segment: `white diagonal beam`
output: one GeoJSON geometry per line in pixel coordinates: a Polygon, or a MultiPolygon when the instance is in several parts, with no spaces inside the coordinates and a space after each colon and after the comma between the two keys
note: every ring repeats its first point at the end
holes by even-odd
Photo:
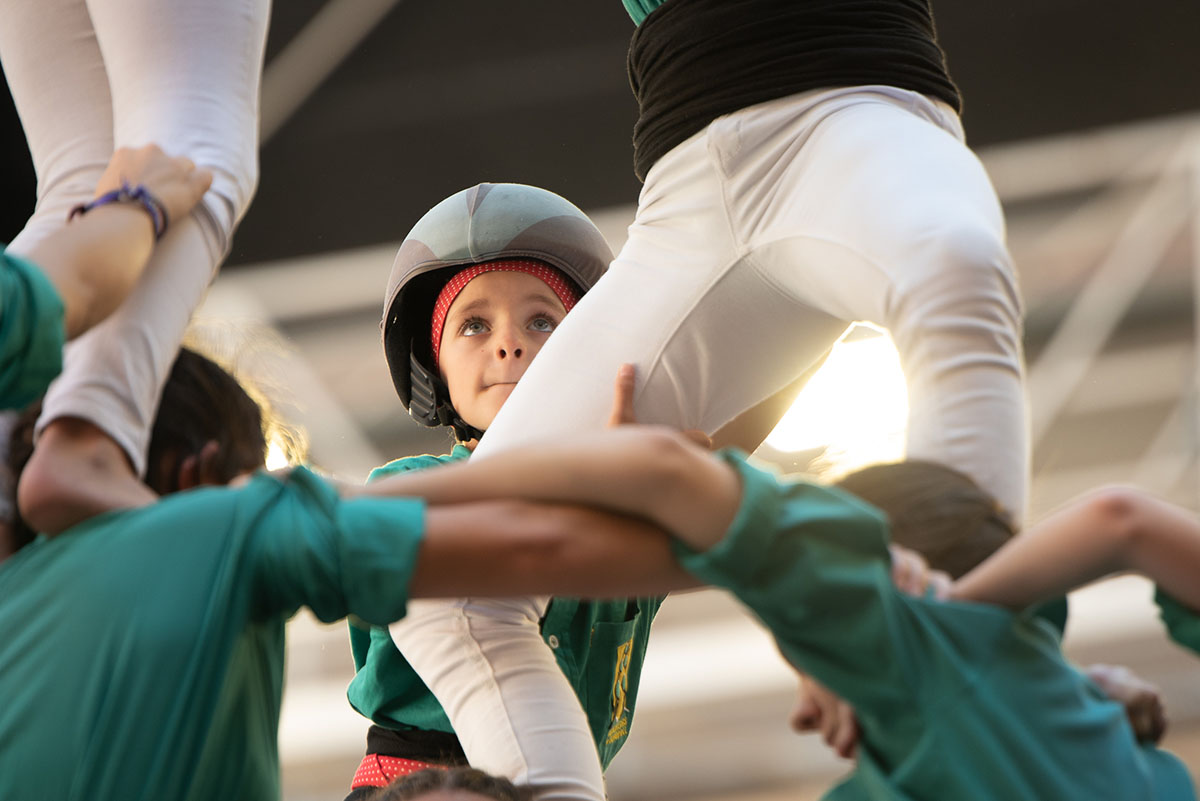
{"type": "Polygon", "coordinates": [[[1194,457],[1194,437],[1184,430],[1187,411],[1195,404],[1192,398],[1184,397],[1172,410],[1139,460],[1132,478],[1133,484],[1163,496],[1169,496],[1179,483],[1194,457]]]}
{"type": "Polygon", "coordinates": [[[1117,238],[1111,250],[1082,290],[1029,372],[1028,384],[1033,408],[1032,441],[1035,448],[1058,417],[1089,368],[1160,262],[1175,235],[1188,219],[1187,203],[1180,203],[1178,182],[1168,173],[1155,184],[1117,238]]]}
{"type": "Polygon", "coordinates": [[[316,89],[399,2],[399,0],[329,0],[310,21],[267,66],[263,74],[260,122],[260,144],[265,144],[316,89]]]}

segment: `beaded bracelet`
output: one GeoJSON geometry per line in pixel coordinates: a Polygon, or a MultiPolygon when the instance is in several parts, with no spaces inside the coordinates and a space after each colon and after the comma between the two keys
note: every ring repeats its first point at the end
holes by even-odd
{"type": "Polygon", "coordinates": [[[135,203],[141,206],[150,216],[153,224],[156,240],[161,238],[168,228],[168,216],[164,204],[141,184],[133,187],[123,180],[121,187],[98,197],[88,203],[75,206],[68,215],[68,221],[97,207],[113,203],[135,203]]]}

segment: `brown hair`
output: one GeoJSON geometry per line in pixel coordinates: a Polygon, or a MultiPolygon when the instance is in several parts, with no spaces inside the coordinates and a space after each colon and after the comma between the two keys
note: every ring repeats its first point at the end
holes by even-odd
{"type": "MultiPolygon", "coordinates": [[[[243,473],[263,466],[266,450],[262,410],[235,378],[214,362],[194,351],[183,347],[176,358],[165,386],[152,431],[148,454],[146,484],[157,493],[164,494],[178,490],[179,465],[187,456],[199,454],[207,442],[215,440],[219,444],[217,471],[219,480],[228,481],[243,473]]],[[[8,445],[7,462],[13,476],[12,499],[14,511],[11,536],[12,550],[16,551],[33,540],[36,535],[16,510],[16,484],[33,451],[33,430],[42,407],[39,401],[23,411],[13,427],[8,445]]]]}
{"type": "Polygon", "coordinates": [[[370,797],[370,801],[407,801],[421,798],[427,793],[440,790],[463,790],[497,801],[532,801],[532,793],[529,789],[516,786],[506,779],[493,776],[474,768],[466,767],[457,767],[446,770],[429,769],[416,772],[397,780],[370,797]]]}
{"type": "Polygon", "coordinates": [[[1010,518],[1001,505],[967,476],[942,464],[916,460],[890,464],[874,465],[847,475],[834,485],[863,499],[882,510],[888,516],[893,542],[921,553],[933,568],[957,578],[969,571],[1015,535],[1015,530],[1010,518]]]}
{"type": "Polygon", "coordinates": [[[178,491],[179,465],[188,456],[198,456],[208,441],[215,441],[218,445],[217,481],[227,482],[243,473],[263,467],[267,450],[262,409],[233,376],[213,361],[190,349],[182,348],[172,367],[153,426],[148,450],[146,484],[160,494],[178,491]]]}

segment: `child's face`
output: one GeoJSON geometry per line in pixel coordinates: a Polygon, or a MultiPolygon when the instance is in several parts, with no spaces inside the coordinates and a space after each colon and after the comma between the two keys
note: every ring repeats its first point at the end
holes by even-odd
{"type": "Polygon", "coordinates": [[[438,358],[442,376],[446,382],[452,403],[464,421],[481,430],[486,430],[537,353],[565,315],[564,306],[551,289],[536,276],[520,272],[496,271],[482,274],[470,281],[457,297],[448,310],[438,358]]]}

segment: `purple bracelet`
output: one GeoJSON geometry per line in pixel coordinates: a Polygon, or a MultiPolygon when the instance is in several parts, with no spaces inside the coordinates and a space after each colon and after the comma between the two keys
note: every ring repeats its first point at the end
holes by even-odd
{"type": "Polygon", "coordinates": [[[168,216],[164,204],[141,184],[133,187],[123,180],[120,188],[109,192],[85,204],[79,204],[70,211],[68,221],[97,207],[113,203],[135,203],[141,206],[150,216],[153,224],[156,240],[161,238],[168,228],[168,216]]]}

